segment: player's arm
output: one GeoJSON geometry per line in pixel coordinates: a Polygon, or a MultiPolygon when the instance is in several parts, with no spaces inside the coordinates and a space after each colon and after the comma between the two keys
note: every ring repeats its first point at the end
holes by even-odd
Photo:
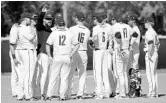
{"type": "Polygon", "coordinates": [[[133,32],[131,36],[131,38],[130,45],[131,45],[135,42],[136,42],[137,37],[139,36],[137,32],[133,32]]]}
{"type": "Polygon", "coordinates": [[[17,29],[18,25],[13,25],[10,31],[10,47],[11,55],[14,61],[15,65],[17,65],[19,63],[17,59],[16,58],[15,52],[16,44],[18,37],[18,36],[17,32],[18,34],[17,29]]]}
{"type": "Polygon", "coordinates": [[[74,47],[71,52],[70,54],[70,58],[77,52],[80,46],[80,45],[76,37],[75,38],[73,34],[69,34],[72,35],[73,35],[72,40],[72,45],[74,45],[74,47]]]}
{"type": "Polygon", "coordinates": [[[111,54],[113,53],[113,39],[112,35],[109,35],[108,43],[109,45],[108,44],[108,49],[111,54]]]}
{"type": "Polygon", "coordinates": [[[95,36],[95,31],[93,27],[92,33],[92,37],[89,37],[89,43],[88,41],[89,46],[91,49],[95,49],[93,38],[94,34],[95,36]]]}

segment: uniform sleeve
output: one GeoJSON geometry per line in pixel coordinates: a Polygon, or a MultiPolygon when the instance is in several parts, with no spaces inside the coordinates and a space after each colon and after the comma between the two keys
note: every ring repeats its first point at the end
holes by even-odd
{"type": "Polygon", "coordinates": [[[53,33],[55,32],[52,32],[49,36],[47,40],[46,44],[51,45],[53,45],[53,33]]]}
{"type": "Polygon", "coordinates": [[[75,35],[71,32],[70,31],[70,35],[72,35],[72,44],[75,45],[79,44],[78,39],[77,40],[76,36],[73,36],[75,35]]]}
{"type": "Polygon", "coordinates": [[[18,31],[17,33],[18,28],[14,25],[13,25],[10,31],[10,43],[12,44],[16,44],[16,42],[18,38],[18,31]]]}

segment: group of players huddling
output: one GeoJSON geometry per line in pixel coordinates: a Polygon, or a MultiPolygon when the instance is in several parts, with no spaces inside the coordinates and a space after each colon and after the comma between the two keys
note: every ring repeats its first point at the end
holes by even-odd
{"type": "MultiPolygon", "coordinates": [[[[49,11],[45,6],[39,16],[35,14],[30,14],[27,12],[22,13],[19,23],[13,25],[10,32],[10,53],[12,68],[11,80],[13,97],[17,97],[17,100],[36,100],[40,99],[49,100],[53,99],[53,95],[58,95],[61,101],[71,99],[71,97],[73,86],[73,81],[76,68],[78,73],[79,79],[78,91],[77,94],[76,99],[84,99],[87,86],[86,87],[87,65],[88,61],[87,50],[88,45],[93,51],[93,72],[95,83],[95,91],[93,95],[94,99],[103,99],[113,97],[116,99],[131,98],[141,95],[140,90],[141,80],[139,70],[139,63],[138,63],[140,52],[139,47],[141,36],[140,31],[136,23],[137,17],[133,14],[129,15],[124,19],[120,19],[116,18],[116,14],[110,17],[111,24],[107,23],[108,19],[106,11],[97,13],[92,17],[94,25],[92,33],[92,37],[90,36],[91,32],[84,24],[85,16],[82,12],[76,12],[73,16],[73,21],[77,24],[69,28],[65,27],[65,22],[62,15],[58,14],[53,18],[49,11]],[[54,26],[52,23],[54,19],[54,26]],[[123,22],[127,20],[127,23],[123,22]]],[[[157,77],[156,70],[157,66],[159,42],[157,34],[153,28],[154,22],[152,18],[147,18],[144,23],[147,30],[145,34],[145,45],[144,50],[146,54],[145,58],[146,62],[146,70],[149,87],[149,92],[146,96],[151,98],[158,97],[157,86],[157,77]]]]}

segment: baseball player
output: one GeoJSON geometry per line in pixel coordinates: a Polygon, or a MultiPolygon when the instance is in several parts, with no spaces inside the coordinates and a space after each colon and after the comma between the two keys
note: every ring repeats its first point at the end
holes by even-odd
{"type": "Polygon", "coordinates": [[[131,15],[131,17],[130,15],[128,19],[128,23],[132,28],[132,32],[136,34],[132,36],[130,43],[130,48],[131,48],[130,53],[130,57],[129,66],[130,64],[129,68],[134,68],[132,69],[138,70],[139,68],[139,61],[140,49],[139,51],[140,40],[141,34],[140,36],[140,31],[136,23],[136,16],[135,15],[131,15]]]}
{"type": "Polygon", "coordinates": [[[30,20],[31,17],[29,13],[26,12],[21,15],[21,22],[18,28],[17,33],[17,34],[11,38],[10,43],[14,45],[15,44],[17,44],[15,48],[13,50],[17,50],[18,57],[16,59],[16,56],[14,52],[12,51],[12,56],[14,59],[15,66],[16,65],[21,65],[19,69],[20,69],[19,86],[19,92],[17,98],[19,100],[23,100],[24,97],[27,101],[28,100],[32,99],[33,95],[33,91],[32,84],[33,76],[35,68],[36,62],[35,63],[36,58],[35,51],[35,45],[33,44],[33,40],[35,39],[37,35],[33,32],[31,26],[26,26],[29,25],[30,25],[31,21],[30,20]]]}
{"type": "Polygon", "coordinates": [[[73,59],[71,67],[72,68],[69,76],[69,88],[71,91],[71,87],[70,87],[72,83],[71,82],[73,78],[75,71],[76,67],[77,68],[79,76],[79,85],[77,95],[77,99],[83,99],[84,91],[85,91],[86,75],[87,74],[86,71],[88,61],[87,52],[87,44],[89,40],[90,35],[90,31],[86,26],[85,27],[83,23],[85,19],[84,14],[81,12],[77,12],[74,16],[74,20],[77,25],[74,26],[69,29],[75,36],[80,44],[80,46],[77,52],[73,55],[73,59]]]}
{"type": "Polygon", "coordinates": [[[57,23],[58,26],[56,31],[52,32],[48,38],[46,48],[47,53],[51,62],[52,59],[53,64],[51,65],[49,77],[49,81],[47,95],[47,99],[50,100],[53,92],[54,85],[56,84],[58,76],[60,76],[61,81],[60,84],[60,91],[59,89],[60,96],[60,100],[66,100],[66,92],[68,88],[68,79],[71,68],[71,60],[74,53],[78,50],[79,46],[78,40],[76,39],[75,38],[73,34],[65,27],[65,23],[63,19],[59,19],[58,18],[57,23]],[[50,45],[53,45],[54,50],[53,55],[53,60],[50,53],[50,45]],[[72,49],[72,45],[76,46],[72,49]]]}
{"type": "Polygon", "coordinates": [[[147,96],[148,97],[152,98],[157,97],[158,97],[158,89],[157,74],[156,70],[158,61],[158,54],[157,52],[159,48],[159,40],[157,36],[157,34],[153,28],[154,22],[154,20],[150,17],[145,20],[145,27],[147,30],[145,34],[145,46],[144,50],[146,54],[145,56],[146,68],[146,72],[149,85],[149,92],[147,96]]]}
{"type": "Polygon", "coordinates": [[[13,97],[17,97],[18,93],[18,89],[19,75],[19,69],[17,65],[15,65],[14,60],[15,59],[17,59],[15,58],[19,56],[17,56],[14,58],[13,59],[14,55],[13,56],[11,55],[15,53],[16,56],[17,54],[17,50],[14,50],[14,47],[17,45],[11,42],[13,42],[12,39],[16,37],[14,36],[17,35],[17,28],[20,26],[18,25],[20,24],[16,23],[11,27],[10,34],[10,50],[9,54],[11,61],[11,66],[12,70],[11,77],[11,85],[12,93],[13,97]]]}
{"type": "Polygon", "coordinates": [[[114,58],[113,60],[115,64],[114,69],[115,76],[117,80],[117,85],[119,85],[119,95],[118,95],[114,98],[126,98],[126,94],[128,93],[128,83],[127,68],[129,57],[129,46],[131,34],[132,32],[130,26],[126,24],[122,23],[116,23],[116,21],[114,20],[112,20],[112,23],[115,23],[112,28],[113,33],[114,37],[114,54],[113,58],[114,58]]]}
{"type": "Polygon", "coordinates": [[[95,45],[94,63],[95,67],[94,65],[95,72],[94,72],[96,83],[96,87],[95,91],[96,95],[96,99],[103,99],[105,96],[105,98],[109,98],[111,90],[110,89],[110,85],[108,76],[108,72],[107,55],[106,51],[107,47],[107,42],[109,41],[109,37],[111,34],[111,27],[110,25],[106,23],[107,15],[103,12],[101,13],[100,14],[100,15],[96,17],[97,20],[100,24],[94,27],[93,30],[93,41],[95,45]]]}

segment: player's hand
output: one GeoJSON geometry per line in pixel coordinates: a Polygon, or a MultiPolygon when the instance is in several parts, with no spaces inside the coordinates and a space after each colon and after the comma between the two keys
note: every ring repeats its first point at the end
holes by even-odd
{"type": "Polygon", "coordinates": [[[72,62],[73,59],[73,55],[71,54],[70,53],[69,57],[72,62]]]}
{"type": "Polygon", "coordinates": [[[124,51],[120,51],[122,52],[120,53],[122,58],[126,56],[126,53],[124,51]]]}
{"type": "Polygon", "coordinates": [[[109,49],[109,53],[112,55],[113,53],[113,49],[109,49]]]}
{"type": "Polygon", "coordinates": [[[43,12],[47,13],[49,10],[49,9],[48,5],[46,5],[42,8],[42,12],[43,12]]]}
{"type": "Polygon", "coordinates": [[[53,59],[50,55],[49,60],[50,65],[53,61],[53,59]]]}
{"type": "Polygon", "coordinates": [[[17,67],[20,63],[17,59],[14,59],[14,63],[17,67]]]}

